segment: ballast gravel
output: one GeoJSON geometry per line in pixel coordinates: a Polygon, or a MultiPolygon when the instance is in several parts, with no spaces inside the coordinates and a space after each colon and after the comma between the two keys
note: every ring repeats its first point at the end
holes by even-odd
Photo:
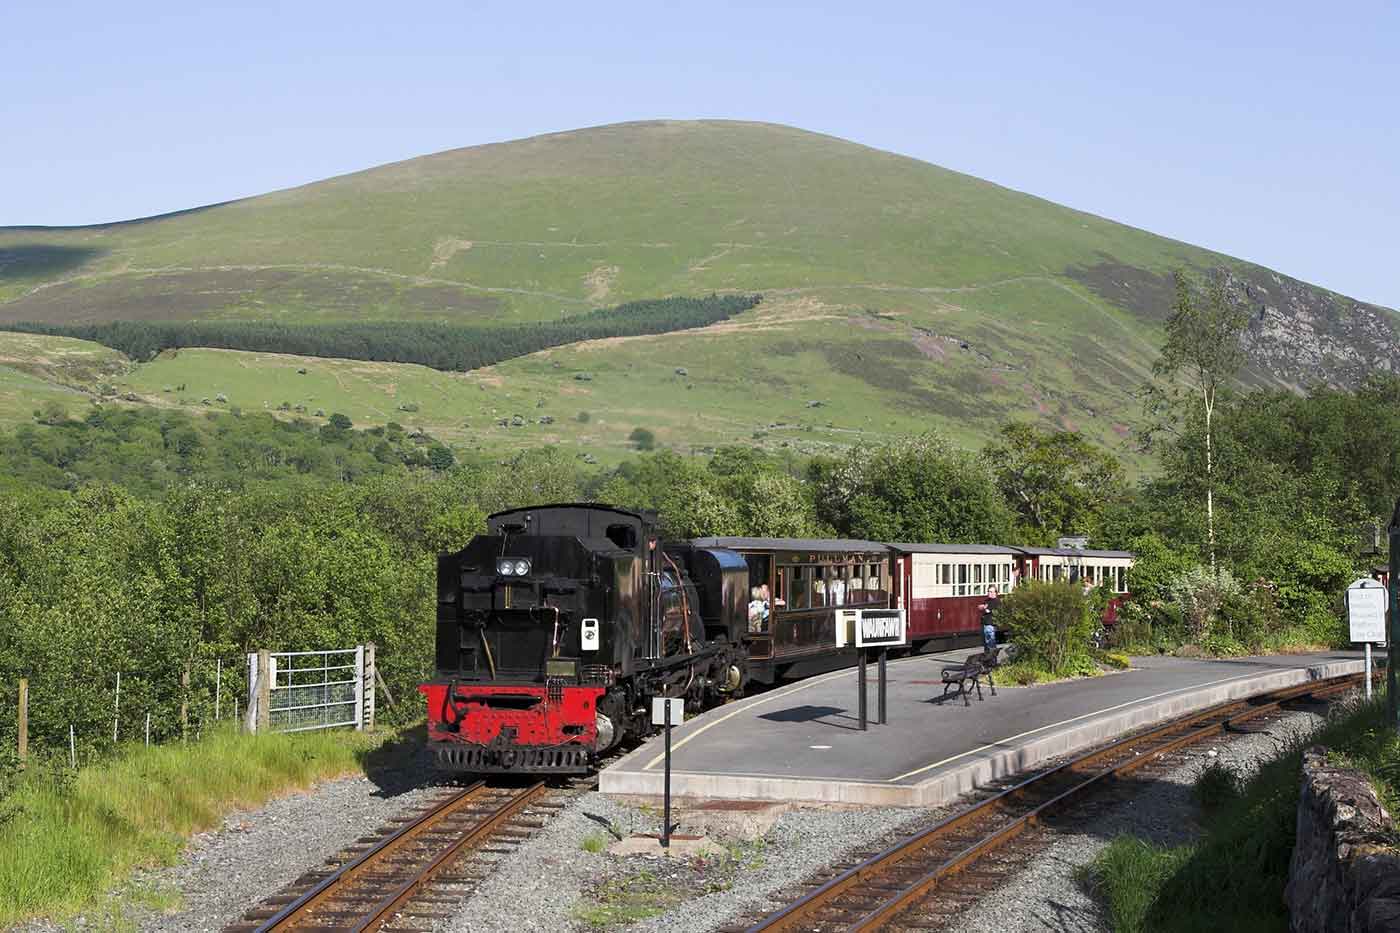
{"type": "Polygon", "coordinates": [[[1048,847],[1031,858],[1026,867],[960,915],[951,929],[960,933],[985,933],[988,929],[1006,933],[1037,933],[1049,929],[1070,933],[1109,933],[1111,926],[1100,905],[1093,899],[1079,875],[1116,836],[1132,834],[1161,845],[1182,845],[1199,835],[1192,786],[1202,769],[1214,760],[1229,764],[1246,777],[1281,753],[1291,738],[1306,735],[1323,723],[1323,718],[1308,712],[1291,712],[1276,719],[1267,726],[1268,733],[1231,736],[1228,740],[1202,743],[1185,749],[1180,765],[1145,782],[1128,800],[1095,813],[1091,825],[1081,820],[1050,831],[1048,847]]]}
{"type": "MultiPolygon", "coordinates": [[[[579,915],[597,904],[589,894],[612,879],[619,885],[640,875],[659,885],[671,884],[687,899],[659,915],[627,925],[628,931],[708,931],[776,903],[770,895],[793,889],[797,882],[853,850],[866,846],[893,832],[928,822],[935,811],[903,809],[838,810],[796,809],[783,813],[761,842],[733,844],[732,853],[719,857],[724,866],[701,882],[687,866],[662,857],[621,856],[585,851],[584,841],[612,829],[621,834],[658,832],[660,814],[633,807],[596,793],[586,793],[512,854],[505,857],[442,929],[455,933],[593,930],[579,915]],[[720,888],[705,894],[704,885],[720,888]]],[[[677,816],[684,826],[684,809],[677,816]]]]}
{"type": "Polygon", "coordinates": [[[440,793],[442,788],[430,785],[414,787],[380,786],[366,777],[358,777],[325,782],[307,792],[276,799],[256,811],[237,811],[226,817],[219,829],[193,836],[179,865],[146,873],[142,881],[159,886],[176,886],[184,901],[178,912],[143,916],[138,919],[140,930],[152,933],[188,933],[217,930],[239,919],[243,913],[367,833],[376,830],[389,818],[440,793]]]}

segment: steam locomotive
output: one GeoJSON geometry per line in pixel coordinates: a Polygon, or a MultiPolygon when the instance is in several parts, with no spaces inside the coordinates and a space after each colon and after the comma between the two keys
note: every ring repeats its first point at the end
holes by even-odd
{"type": "Polygon", "coordinates": [[[442,769],[467,772],[581,773],[626,737],[650,734],[650,699],[679,696],[693,712],[743,694],[751,685],[801,677],[854,663],[854,648],[843,643],[840,612],[897,609],[906,615],[909,640],[915,649],[981,643],[978,609],[994,586],[1005,593],[1021,579],[1080,580],[1113,590],[1106,625],[1127,593],[1126,574],[1133,556],[1125,552],[973,545],[894,544],[844,539],[707,538],[663,543],[656,514],[595,504],[560,504],[497,512],[464,550],[439,557],[435,678],[419,687],[427,701],[429,745],[442,769]]]}
{"type": "Polygon", "coordinates": [[[739,693],[748,675],[741,641],[747,621],[749,569],[741,556],[722,548],[662,545],[656,515],[588,503],[516,509],[490,516],[486,534],[475,537],[463,551],[439,557],[435,679],[418,688],[427,697],[429,743],[441,768],[469,772],[583,772],[627,735],[649,732],[650,697],[684,697],[688,708],[698,709],[739,693]]]}

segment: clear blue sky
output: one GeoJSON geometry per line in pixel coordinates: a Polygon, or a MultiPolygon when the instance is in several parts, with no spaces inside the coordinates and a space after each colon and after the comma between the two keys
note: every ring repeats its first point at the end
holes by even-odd
{"type": "Polygon", "coordinates": [[[442,149],[631,119],[722,117],[788,123],[916,157],[1127,223],[1252,260],[1356,297],[1400,308],[1400,3],[1197,3],[1147,4],[845,3],[828,5],[747,3],[633,4],[459,2],[220,4],[15,0],[0,19],[0,224],[79,224],[145,215],[254,194],[442,149]]]}

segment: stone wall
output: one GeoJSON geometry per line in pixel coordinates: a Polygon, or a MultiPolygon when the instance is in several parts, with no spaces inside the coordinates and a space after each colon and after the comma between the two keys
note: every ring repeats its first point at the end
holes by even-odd
{"type": "Polygon", "coordinates": [[[1294,933],[1376,933],[1400,930],[1400,853],[1391,847],[1395,839],[1390,815],[1382,808],[1369,781],[1358,771],[1327,765],[1326,749],[1316,745],[1304,752],[1301,794],[1297,812],[1297,837],[1285,896],[1294,933]]]}

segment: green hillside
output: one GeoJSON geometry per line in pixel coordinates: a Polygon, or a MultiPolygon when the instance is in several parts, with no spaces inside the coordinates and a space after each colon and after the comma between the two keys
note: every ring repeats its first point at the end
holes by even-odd
{"type": "MultiPolygon", "coordinates": [[[[380,383],[424,396],[417,414],[429,429],[461,443],[516,446],[548,438],[614,452],[637,423],[681,448],[744,438],[808,449],[930,426],[974,440],[1015,414],[1073,425],[1108,444],[1124,436],[1137,412],[1129,393],[1150,371],[1172,267],[1230,268],[1260,304],[1312,315],[1313,330],[1361,329],[1337,341],[1367,357],[1385,353],[1397,338],[1393,323],[1368,324],[1377,310],[1231,259],[921,162],[799,129],[760,124],[708,121],[623,124],[445,152],[250,199],[153,219],[84,229],[0,229],[0,323],[267,318],[287,322],[398,320],[492,324],[557,319],[632,300],[738,291],[764,294],[759,308],[701,330],[579,343],[507,361],[461,378],[387,364],[331,364],[383,373],[380,383]],[[530,430],[497,426],[495,420],[547,412],[554,422],[530,430]]],[[[259,374],[275,355],[210,352],[207,367],[188,351],[136,367],[120,388],[154,404],[172,403],[164,386],[184,384],[195,404],[222,391],[245,408],[305,403],[308,413],[343,405],[370,419],[391,419],[399,400],[366,396],[343,379],[299,393],[259,374]],[[229,388],[242,373],[250,393],[239,400],[229,388]]],[[[1287,325],[1260,344],[1283,355],[1259,354],[1258,378],[1295,384],[1308,375],[1291,367],[1287,325]]]]}

